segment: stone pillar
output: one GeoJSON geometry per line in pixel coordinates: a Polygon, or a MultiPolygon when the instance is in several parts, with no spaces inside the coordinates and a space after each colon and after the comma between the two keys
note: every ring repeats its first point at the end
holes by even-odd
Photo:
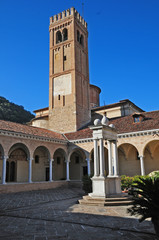
{"type": "Polygon", "coordinates": [[[117,148],[117,144],[116,140],[114,141],[113,142],[113,148],[114,162],[114,176],[118,176],[118,159],[117,148]]]}
{"type": "Polygon", "coordinates": [[[54,160],[55,159],[50,159],[49,164],[49,181],[52,182],[53,181],[52,176],[52,164],[54,160]]]}
{"type": "Polygon", "coordinates": [[[31,183],[32,183],[32,160],[33,160],[35,159],[31,158],[29,160],[29,177],[28,182],[31,183]]]}
{"type": "Polygon", "coordinates": [[[145,175],[145,171],[144,162],[144,157],[142,156],[140,156],[140,160],[141,174],[142,176],[145,175]]]}
{"type": "Polygon", "coordinates": [[[4,156],[3,159],[3,164],[2,177],[2,184],[6,184],[6,164],[8,157],[9,156],[4,156]]]}
{"type": "Polygon", "coordinates": [[[69,174],[69,165],[70,161],[68,159],[66,162],[66,181],[70,181],[69,174]]]}
{"type": "Polygon", "coordinates": [[[108,140],[107,142],[108,146],[108,171],[109,169],[108,177],[109,177],[113,176],[112,165],[112,142],[108,140]]]}
{"type": "Polygon", "coordinates": [[[97,177],[99,174],[99,163],[98,160],[99,162],[98,155],[98,144],[97,139],[94,139],[94,177],[97,177]]]}
{"type": "Polygon", "coordinates": [[[88,158],[86,159],[87,163],[87,169],[88,175],[89,177],[91,173],[90,164],[90,159],[88,158]]]}
{"type": "Polygon", "coordinates": [[[103,139],[102,138],[99,140],[100,144],[100,177],[104,177],[104,164],[105,166],[104,161],[104,150],[103,143],[103,139]]]}

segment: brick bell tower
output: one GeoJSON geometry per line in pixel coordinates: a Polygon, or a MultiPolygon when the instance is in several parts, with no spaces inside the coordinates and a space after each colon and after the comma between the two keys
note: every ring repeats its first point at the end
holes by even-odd
{"type": "Polygon", "coordinates": [[[76,131],[89,122],[91,117],[90,108],[89,91],[90,87],[89,80],[88,51],[88,37],[87,24],[84,20],[74,8],[71,8],[50,18],[50,24],[49,28],[50,36],[50,57],[49,80],[49,129],[61,132],[71,132],[76,131]]]}

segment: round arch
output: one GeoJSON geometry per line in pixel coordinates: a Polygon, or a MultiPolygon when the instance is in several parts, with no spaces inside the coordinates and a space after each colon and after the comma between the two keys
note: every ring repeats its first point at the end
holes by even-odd
{"type": "Polygon", "coordinates": [[[143,152],[144,160],[145,171],[145,174],[148,174],[154,171],[155,171],[159,170],[159,140],[153,140],[149,142],[145,145],[143,152]]]}
{"type": "Polygon", "coordinates": [[[27,161],[30,157],[30,152],[28,148],[25,144],[21,143],[14,143],[10,148],[8,152],[8,158],[6,164],[6,182],[27,182],[28,180],[28,161],[27,161]]]}
{"type": "Polygon", "coordinates": [[[33,182],[49,181],[49,164],[50,156],[51,158],[50,152],[47,147],[41,145],[35,148],[33,155],[32,168],[32,178],[33,182]]]}
{"type": "Polygon", "coordinates": [[[82,180],[82,178],[83,176],[88,174],[87,163],[86,158],[86,154],[82,149],[78,148],[74,148],[69,154],[68,159],[70,162],[70,180],[82,180]]]}
{"type": "Polygon", "coordinates": [[[3,160],[4,152],[3,146],[0,144],[0,160],[3,160]]]}
{"type": "Polygon", "coordinates": [[[118,147],[118,151],[119,167],[119,174],[121,175],[125,175],[130,176],[139,175],[141,174],[140,165],[140,161],[139,154],[137,148],[133,145],[129,143],[123,143],[118,147]]]}
{"type": "Polygon", "coordinates": [[[66,180],[66,163],[67,155],[64,149],[60,148],[57,148],[54,153],[53,158],[54,159],[53,162],[53,171],[52,176],[53,174],[53,180],[66,180]]]}
{"type": "Polygon", "coordinates": [[[30,157],[30,153],[29,149],[25,144],[21,143],[16,143],[14,144],[10,147],[10,148],[8,152],[8,157],[11,153],[11,152],[15,151],[17,149],[22,149],[26,154],[28,160],[30,157]]]}

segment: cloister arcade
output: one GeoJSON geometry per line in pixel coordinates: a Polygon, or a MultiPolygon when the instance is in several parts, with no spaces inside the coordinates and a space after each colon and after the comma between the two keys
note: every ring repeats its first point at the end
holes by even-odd
{"type": "MultiPolygon", "coordinates": [[[[1,183],[18,182],[33,182],[56,181],[62,180],[66,181],[73,180],[81,180],[83,176],[87,174],[92,176],[94,173],[94,150],[92,147],[87,150],[74,144],[67,151],[67,147],[61,147],[53,148],[42,145],[35,144],[35,148],[30,150],[26,143],[20,143],[18,142],[11,145],[7,151],[1,143],[0,146],[0,173],[1,183]]],[[[151,140],[146,142],[139,148],[138,146],[131,143],[118,143],[118,157],[119,175],[125,175],[129,176],[149,174],[151,172],[159,169],[159,140],[151,140]]],[[[104,174],[106,177],[108,174],[108,147],[105,143],[104,150],[104,155],[106,170],[104,174]]]]}

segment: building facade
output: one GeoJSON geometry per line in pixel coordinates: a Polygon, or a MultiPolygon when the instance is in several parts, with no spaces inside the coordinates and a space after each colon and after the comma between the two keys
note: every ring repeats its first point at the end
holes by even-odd
{"type": "MultiPolygon", "coordinates": [[[[25,125],[4,121],[0,121],[0,178],[1,184],[13,182],[24,182],[29,183],[33,182],[81,180],[84,175],[89,174],[94,174],[94,141],[92,131],[89,126],[93,125],[95,119],[101,120],[104,114],[108,120],[108,125],[115,127],[117,131],[118,167],[119,170],[118,175],[143,175],[159,169],[159,111],[146,112],[127,99],[116,103],[100,107],[99,102],[100,88],[90,84],[89,79],[88,48],[88,37],[87,24],[75,9],[72,8],[50,18],[50,24],[49,28],[50,36],[50,56],[49,79],[49,107],[37,110],[35,110],[36,117],[31,121],[29,125],[25,125]]],[[[110,171],[108,164],[111,158],[112,163],[117,158],[112,154],[108,154],[108,149],[113,149],[113,142],[102,139],[102,143],[104,147],[105,170],[104,175],[106,178],[110,171]]],[[[112,173],[114,170],[114,166],[112,166],[112,173]]]]}

